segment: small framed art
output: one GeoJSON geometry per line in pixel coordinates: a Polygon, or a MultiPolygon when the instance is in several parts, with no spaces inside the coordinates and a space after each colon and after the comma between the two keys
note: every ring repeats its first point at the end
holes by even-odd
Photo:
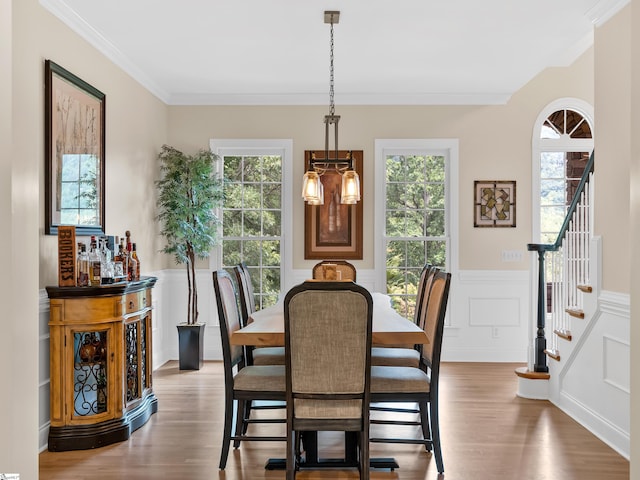
{"type": "Polygon", "coordinates": [[[516,227],[516,181],[484,180],[482,181],[474,181],[474,227],[516,227]]]}

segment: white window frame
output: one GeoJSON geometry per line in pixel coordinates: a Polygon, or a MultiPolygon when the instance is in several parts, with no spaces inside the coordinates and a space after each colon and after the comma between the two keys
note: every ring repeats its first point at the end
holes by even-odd
{"type": "MultiPolygon", "coordinates": [[[[447,158],[445,176],[446,174],[445,220],[448,248],[448,263],[445,267],[452,275],[452,283],[458,270],[459,234],[458,236],[459,200],[458,182],[459,174],[459,139],[375,139],[375,216],[374,220],[375,228],[374,252],[375,268],[375,290],[382,292],[386,292],[386,243],[385,220],[386,186],[386,156],[394,154],[405,155],[443,155],[447,158]]],[[[454,302],[449,301],[449,307],[454,302]]]]}
{"type": "Polygon", "coordinates": [[[540,200],[541,190],[541,152],[565,152],[580,151],[591,152],[594,147],[595,136],[593,108],[589,103],[580,99],[567,97],[558,99],[550,103],[540,112],[534,125],[532,137],[532,243],[539,243],[541,234],[540,223],[540,214],[541,204],[540,200]],[[555,139],[544,139],[540,138],[543,125],[547,118],[557,110],[573,110],[581,114],[588,123],[591,129],[592,139],[569,139],[565,138],[555,139]]]}
{"type": "MultiPolygon", "coordinates": [[[[293,251],[292,241],[293,235],[292,209],[293,141],[289,139],[210,139],[210,150],[221,158],[227,156],[278,155],[282,157],[281,227],[281,289],[285,288],[290,283],[289,279],[293,277],[292,267],[293,251]]],[[[222,267],[222,245],[214,248],[210,257],[209,266],[211,270],[216,270],[222,267]]],[[[218,162],[218,173],[222,174],[222,162],[218,162]]],[[[220,215],[220,210],[216,213],[220,215]]]]}

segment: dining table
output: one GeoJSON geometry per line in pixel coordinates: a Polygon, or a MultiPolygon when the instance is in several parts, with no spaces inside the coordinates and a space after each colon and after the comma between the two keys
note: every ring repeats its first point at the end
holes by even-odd
{"type": "MultiPolygon", "coordinates": [[[[375,292],[371,293],[373,303],[372,328],[372,345],[377,346],[383,346],[429,344],[427,333],[412,321],[407,319],[394,310],[391,304],[391,298],[386,294],[375,292]]],[[[273,305],[251,313],[246,326],[234,332],[231,337],[231,345],[243,345],[259,347],[272,346],[284,346],[284,306],[282,301],[273,305]]]]}
{"type": "MultiPolygon", "coordinates": [[[[429,338],[423,329],[394,310],[391,304],[391,299],[387,294],[371,292],[373,302],[372,329],[372,346],[403,346],[429,343],[429,338]]],[[[246,326],[234,332],[231,337],[231,344],[260,347],[284,346],[284,305],[282,301],[273,305],[251,313],[246,326]]],[[[318,458],[318,432],[303,432],[302,438],[305,454],[305,458],[301,468],[337,468],[358,466],[357,441],[356,432],[345,432],[345,450],[343,458],[318,458]]],[[[399,467],[397,461],[392,457],[373,458],[369,459],[371,468],[388,468],[392,470],[399,467]]],[[[286,459],[270,458],[264,467],[269,470],[286,469],[286,459]]]]}

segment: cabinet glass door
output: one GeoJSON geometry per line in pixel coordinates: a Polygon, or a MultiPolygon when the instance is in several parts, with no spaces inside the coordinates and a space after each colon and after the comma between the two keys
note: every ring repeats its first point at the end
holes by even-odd
{"type": "Polygon", "coordinates": [[[77,331],[73,332],[74,352],[73,391],[74,416],[86,417],[103,413],[107,411],[108,390],[108,382],[107,353],[109,348],[107,330],[97,331],[77,331]]]}

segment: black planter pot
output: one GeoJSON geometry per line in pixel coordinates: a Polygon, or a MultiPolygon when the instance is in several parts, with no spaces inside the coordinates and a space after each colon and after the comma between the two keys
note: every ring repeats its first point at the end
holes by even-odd
{"type": "Polygon", "coordinates": [[[179,340],[179,370],[199,370],[203,365],[204,347],[203,349],[205,323],[192,325],[184,324],[177,324],[179,340]]]}

